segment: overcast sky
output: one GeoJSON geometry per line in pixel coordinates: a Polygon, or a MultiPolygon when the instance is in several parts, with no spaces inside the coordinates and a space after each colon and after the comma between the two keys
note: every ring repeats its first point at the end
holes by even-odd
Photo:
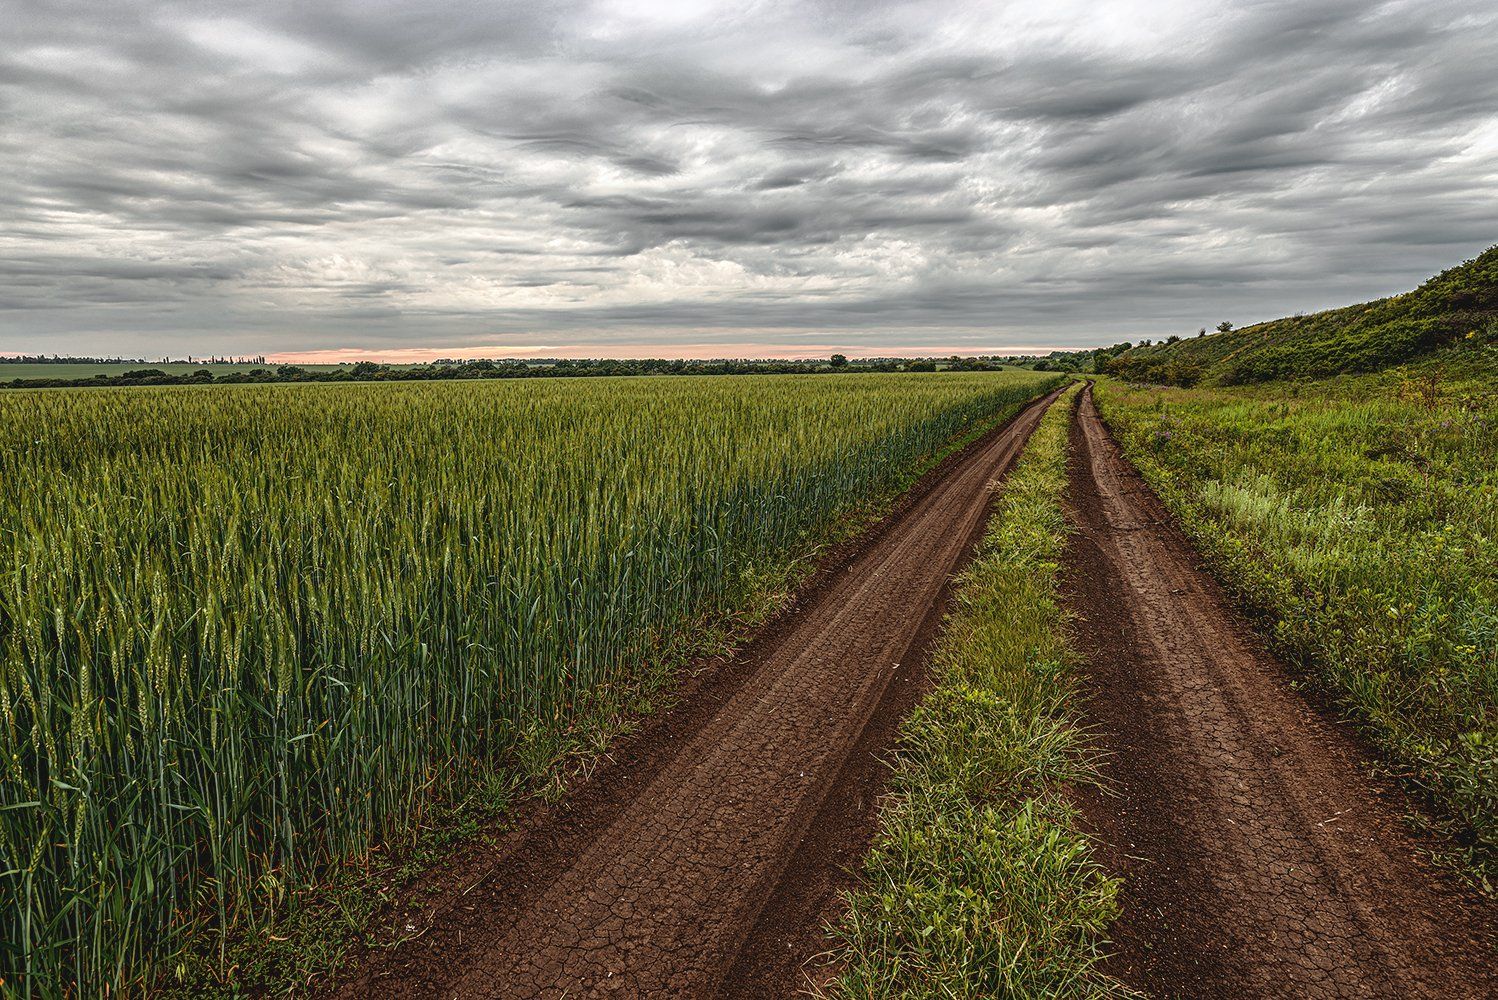
{"type": "Polygon", "coordinates": [[[1498,241],[1498,5],[1492,0],[944,3],[462,0],[0,1],[0,351],[146,355],[344,350],[413,358],[425,354],[726,355],[996,351],[1097,344],[1261,319],[1400,291],[1498,241]]]}

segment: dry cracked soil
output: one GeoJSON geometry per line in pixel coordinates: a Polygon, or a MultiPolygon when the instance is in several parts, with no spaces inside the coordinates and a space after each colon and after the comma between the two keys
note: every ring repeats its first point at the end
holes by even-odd
{"type": "Polygon", "coordinates": [[[1072,428],[1069,503],[1074,532],[1067,561],[1065,593],[1077,617],[1073,640],[1087,661],[1092,731],[1105,754],[1110,794],[1088,795],[1084,804],[1108,866],[1125,877],[1124,916],[1115,929],[1112,971],[1125,982],[1157,997],[1284,997],[1315,998],[1498,997],[1492,909],[1426,862],[1427,852],[1401,821],[1408,807],[1398,790],[1370,776],[1369,758],[1352,733],[1293,688],[1287,668],[1264,650],[1140,476],[1124,459],[1087,393],[1072,428]]]}

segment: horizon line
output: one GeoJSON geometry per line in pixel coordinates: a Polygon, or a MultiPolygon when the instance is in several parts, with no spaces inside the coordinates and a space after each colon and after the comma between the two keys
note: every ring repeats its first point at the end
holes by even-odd
{"type": "Polygon", "coordinates": [[[444,360],[526,360],[549,359],[584,360],[777,360],[782,361],[821,360],[838,353],[853,359],[887,358],[1002,357],[1046,354],[1059,350],[1089,350],[1093,348],[1022,345],[981,349],[943,345],[915,347],[906,345],[876,348],[843,344],[779,345],[760,343],[715,343],[662,344],[636,343],[621,345],[542,344],[513,347],[491,345],[459,348],[340,348],[266,353],[267,363],[286,364],[335,364],[365,361],[392,364],[418,364],[444,360]]]}
{"type": "MultiPolygon", "coordinates": [[[[127,363],[213,363],[213,358],[235,363],[279,365],[332,365],[368,362],[387,364],[427,364],[442,360],[575,360],[818,361],[839,353],[853,360],[890,359],[940,359],[950,357],[1018,357],[1093,350],[1092,346],[1012,345],[985,349],[951,345],[893,346],[881,349],[843,344],[781,345],[749,342],[699,343],[635,343],[616,345],[556,344],[373,348],[351,347],[288,351],[214,351],[188,353],[176,357],[143,352],[134,357],[113,355],[127,363]]],[[[0,350],[0,358],[47,357],[77,357],[103,361],[111,358],[102,354],[77,354],[0,350]]]]}

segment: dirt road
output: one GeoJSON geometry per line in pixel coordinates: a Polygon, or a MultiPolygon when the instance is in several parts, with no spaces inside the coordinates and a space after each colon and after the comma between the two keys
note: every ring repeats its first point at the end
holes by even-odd
{"type": "Polygon", "coordinates": [[[838,573],[825,580],[705,690],[647,732],[627,763],[591,781],[572,802],[525,833],[473,889],[451,895],[416,939],[392,950],[372,954],[341,994],[348,997],[472,997],[718,996],[730,988],[768,996],[787,989],[800,957],[818,948],[817,921],[827,893],[826,858],[858,854],[869,833],[871,800],[849,801],[847,791],[860,787],[855,751],[871,759],[870,731],[892,736],[891,679],[911,670],[940,615],[951,575],[970,554],[989,508],[990,483],[1010,467],[1049,401],[1048,396],[952,463],[872,536],[838,573]]]}
{"type": "Polygon", "coordinates": [[[1113,969],[1124,981],[1159,997],[1498,997],[1492,908],[1461,893],[1426,863],[1399,818],[1404,805],[1397,792],[1371,780],[1357,741],[1289,687],[1286,671],[1254,640],[1137,474],[1123,460],[1086,395],[1072,434],[1071,514],[1078,528],[1065,573],[1077,644],[1089,661],[1092,723],[1110,758],[1104,770],[1118,794],[1088,799],[1084,811],[1104,843],[1104,860],[1127,879],[1113,969]]]}

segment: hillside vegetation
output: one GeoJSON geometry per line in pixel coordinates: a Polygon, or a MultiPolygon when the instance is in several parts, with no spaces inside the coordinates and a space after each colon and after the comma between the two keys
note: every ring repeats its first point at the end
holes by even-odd
{"type": "Polygon", "coordinates": [[[1446,346],[1470,341],[1485,342],[1498,338],[1498,249],[1496,245],[1476,258],[1437,275],[1410,293],[1308,315],[1284,318],[1221,333],[1132,348],[1104,362],[1104,370],[1134,383],[1223,386],[1373,372],[1414,359],[1446,346]]]}

